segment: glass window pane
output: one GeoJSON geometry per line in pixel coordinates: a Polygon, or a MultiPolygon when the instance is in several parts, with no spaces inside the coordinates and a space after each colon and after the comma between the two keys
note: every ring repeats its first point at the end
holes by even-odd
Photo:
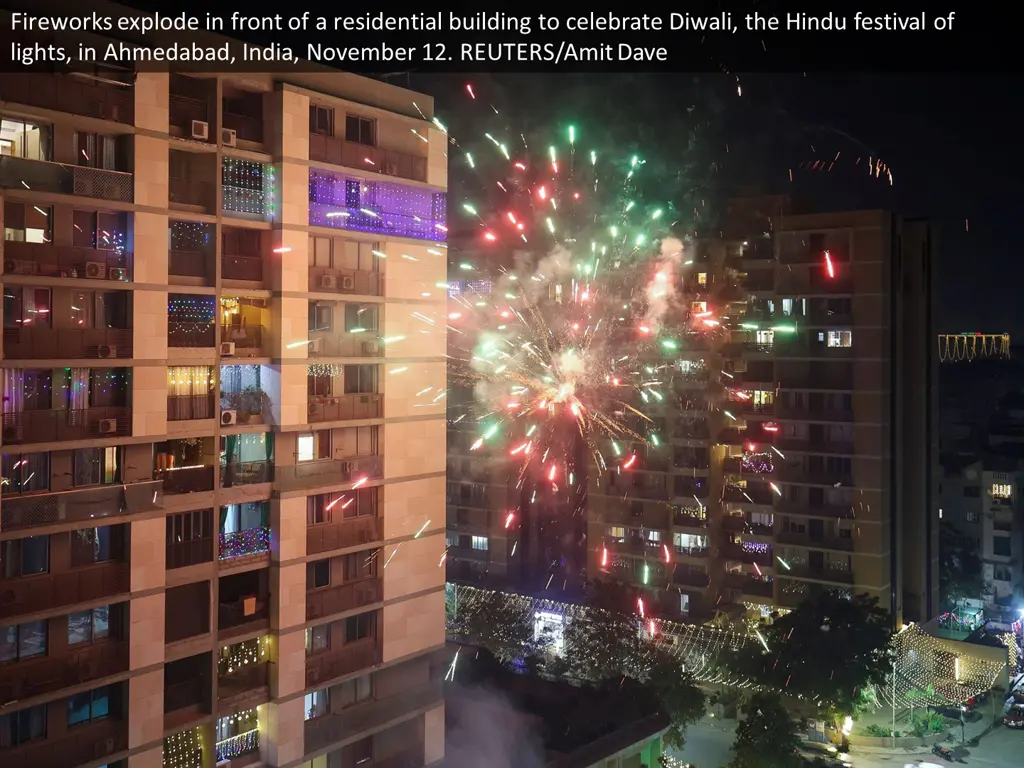
{"type": "Polygon", "coordinates": [[[93,640],[106,639],[109,635],[109,618],[110,606],[103,606],[93,610],[93,640]]]}
{"type": "Polygon", "coordinates": [[[69,614],[68,619],[68,644],[73,645],[90,642],[92,638],[92,611],[83,611],[69,614]]]}
{"type": "Polygon", "coordinates": [[[47,654],[47,620],[22,624],[19,628],[19,643],[18,656],[23,659],[47,654]]]}

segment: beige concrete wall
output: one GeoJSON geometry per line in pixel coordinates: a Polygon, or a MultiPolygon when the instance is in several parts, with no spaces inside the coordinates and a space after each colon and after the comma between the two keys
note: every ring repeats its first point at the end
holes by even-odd
{"type": "Polygon", "coordinates": [[[445,478],[441,476],[385,485],[382,490],[382,510],[385,539],[390,539],[413,535],[426,523],[430,522],[429,528],[439,527],[445,524],[445,478]]]}
{"type": "MultiPolygon", "coordinates": [[[[445,542],[443,531],[404,542],[398,545],[398,552],[390,559],[387,568],[383,569],[384,593],[384,601],[390,601],[436,587],[444,586],[444,568],[441,561],[445,548],[445,542]]],[[[438,528],[443,527],[443,521],[438,521],[438,528]]]]}
{"type": "Polygon", "coordinates": [[[389,662],[443,644],[445,640],[444,603],[444,591],[440,590],[419,598],[386,605],[383,609],[383,662],[389,662]]]}
{"type": "Polygon", "coordinates": [[[445,741],[445,710],[443,705],[428,711],[424,715],[424,764],[428,766],[444,757],[445,741]]]}
{"type": "Polygon", "coordinates": [[[414,421],[386,424],[384,429],[385,435],[383,442],[384,464],[387,477],[392,478],[421,475],[445,471],[446,422],[438,418],[427,421],[414,421]]]}

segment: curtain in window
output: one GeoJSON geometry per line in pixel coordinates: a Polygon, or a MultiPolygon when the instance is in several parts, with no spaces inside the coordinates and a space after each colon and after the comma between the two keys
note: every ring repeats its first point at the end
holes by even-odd
{"type": "Polygon", "coordinates": [[[24,407],[24,399],[23,372],[19,369],[3,369],[3,400],[2,409],[4,413],[19,413],[23,411],[24,407]]]}
{"type": "Polygon", "coordinates": [[[72,368],[70,371],[68,401],[68,410],[85,410],[89,408],[89,395],[90,369],[86,368],[72,368]]]}
{"type": "Polygon", "coordinates": [[[214,416],[209,395],[212,390],[214,382],[213,368],[206,366],[177,366],[168,368],[169,415],[181,419],[208,419],[214,416]]]}

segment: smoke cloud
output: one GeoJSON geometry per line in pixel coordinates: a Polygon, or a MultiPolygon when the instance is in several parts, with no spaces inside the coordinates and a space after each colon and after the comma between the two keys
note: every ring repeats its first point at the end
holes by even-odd
{"type": "Polygon", "coordinates": [[[456,686],[449,684],[446,689],[445,702],[449,722],[455,724],[447,732],[444,763],[447,768],[543,768],[546,764],[541,737],[529,718],[516,710],[504,695],[489,688],[456,686]]]}
{"type": "Polygon", "coordinates": [[[660,253],[651,280],[646,289],[647,308],[642,324],[653,333],[658,331],[665,315],[675,302],[682,283],[681,268],[684,262],[684,243],[677,238],[666,238],[661,242],[660,253]]]}

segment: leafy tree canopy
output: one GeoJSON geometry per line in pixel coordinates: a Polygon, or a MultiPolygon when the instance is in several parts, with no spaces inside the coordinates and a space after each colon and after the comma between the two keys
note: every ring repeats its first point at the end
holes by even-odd
{"type": "Polygon", "coordinates": [[[978,550],[972,542],[947,521],[942,521],[939,532],[940,591],[945,608],[951,611],[957,609],[965,599],[983,600],[991,590],[984,577],[982,563],[978,550]]]}
{"type": "Polygon", "coordinates": [[[737,724],[735,741],[732,748],[733,756],[728,768],[801,768],[804,762],[797,751],[801,741],[796,724],[784,707],[778,694],[767,692],[757,692],[749,698],[743,708],[745,717],[737,724]]]}

